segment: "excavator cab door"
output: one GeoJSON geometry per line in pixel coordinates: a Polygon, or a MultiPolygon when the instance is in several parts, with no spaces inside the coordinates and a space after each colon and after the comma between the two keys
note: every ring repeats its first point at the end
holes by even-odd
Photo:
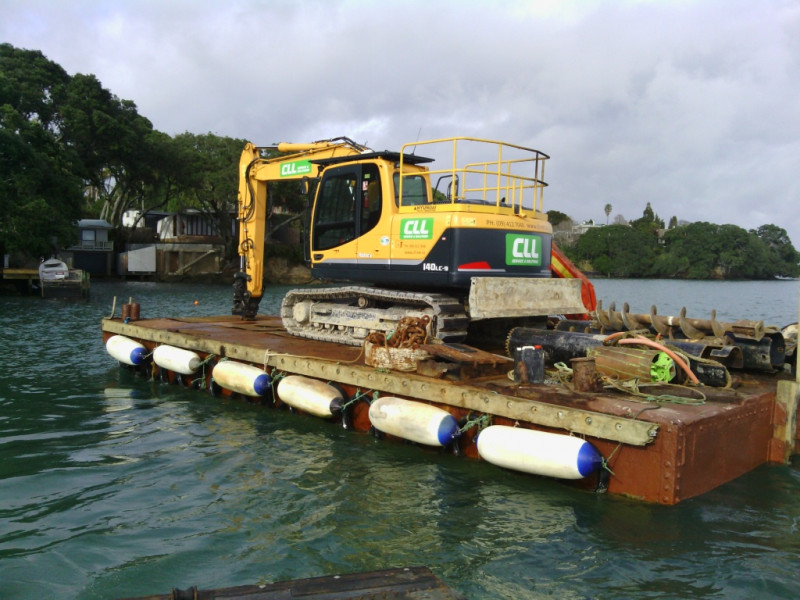
{"type": "Polygon", "coordinates": [[[325,172],[321,180],[312,212],[311,229],[311,242],[312,258],[321,259],[320,253],[345,244],[354,239],[357,231],[357,190],[359,175],[357,165],[330,169],[325,172]]]}
{"type": "Polygon", "coordinates": [[[325,272],[322,276],[336,276],[330,269],[345,271],[352,268],[361,255],[371,253],[360,251],[361,238],[368,232],[376,228],[381,216],[382,203],[380,175],[377,165],[368,163],[330,167],[323,172],[312,209],[310,224],[311,267],[325,272]]]}

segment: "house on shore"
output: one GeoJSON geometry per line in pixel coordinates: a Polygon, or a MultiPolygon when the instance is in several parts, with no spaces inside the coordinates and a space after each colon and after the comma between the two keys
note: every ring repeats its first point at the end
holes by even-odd
{"type": "MultiPolygon", "coordinates": [[[[122,222],[129,240],[125,245],[125,251],[119,254],[117,262],[117,273],[124,277],[135,277],[165,280],[176,278],[209,276],[221,274],[225,253],[224,240],[213,221],[198,211],[190,210],[179,213],[161,213],[149,212],[142,216],[140,211],[130,210],[123,215],[122,222]]],[[[231,233],[235,235],[236,222],[233,218],[231,233]]]]}

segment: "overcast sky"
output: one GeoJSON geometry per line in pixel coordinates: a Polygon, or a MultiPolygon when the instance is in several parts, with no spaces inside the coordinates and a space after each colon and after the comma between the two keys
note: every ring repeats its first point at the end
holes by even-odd
{"type": "Polygon", "coordinates": [[[660,218],[735,224],[748,229],[771,223],[785,228],[797,249],[800,243],[800,0],[617,1],[569,0],[492,1],[382,0],[205,0],[114,1],[0,0],[0,41],[41,52],[71,73],[94,74],[115,96],[133,101],[158,130],[174,135],[185,131],[243,138],[262,146],[281,141],[302,142],[344,135],[375,149],[395,149],[409,141],[462,135],[496,139],[536,148],[549,154],[545,208],[563,211],[576,220],[605,221],[604,205],[613,205],[611,217],[640,218],[648,200],[660,218]]]}

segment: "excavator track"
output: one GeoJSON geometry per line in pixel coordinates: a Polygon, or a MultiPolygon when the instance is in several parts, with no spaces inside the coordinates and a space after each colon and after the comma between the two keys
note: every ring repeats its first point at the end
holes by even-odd
{"type": "Polygon", "coordinates": [[[387,289],[356,286],[294,290],[287,293],[282,302],[281,311],[282,322],[289,334],[304,338],[360,346],[371,331],[380,331],[388,334],[393,331],[401,318],[408,316],[417,317],[428,316],[431,320],[431,336],[449,342],[459,342],[466,338],[469,321],[462,302],[451,296],[433,293],[419,293],[387,289]]]}

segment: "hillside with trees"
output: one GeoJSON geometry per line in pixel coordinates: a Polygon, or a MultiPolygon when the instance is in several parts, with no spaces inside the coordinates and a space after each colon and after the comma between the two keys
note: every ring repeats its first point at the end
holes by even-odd
{"type": "MultiPolygon", "coordinates": [[[[709,279],[771,279],[777,277],[800,277],[800,255],[793,246],[785,230],[770,223],[749,231],[732,224],[719,225],[707,222],[681,224],[673,216],[667,229],[648,203],[641,217],[626,224],[619,223],[591,228],[577,238],[561,244],[565,253],[583,270],[610,277],[709,279]]],[[[555,217],[559,224],[564,223],[564,216],[560,212],[555,217]]]]}

